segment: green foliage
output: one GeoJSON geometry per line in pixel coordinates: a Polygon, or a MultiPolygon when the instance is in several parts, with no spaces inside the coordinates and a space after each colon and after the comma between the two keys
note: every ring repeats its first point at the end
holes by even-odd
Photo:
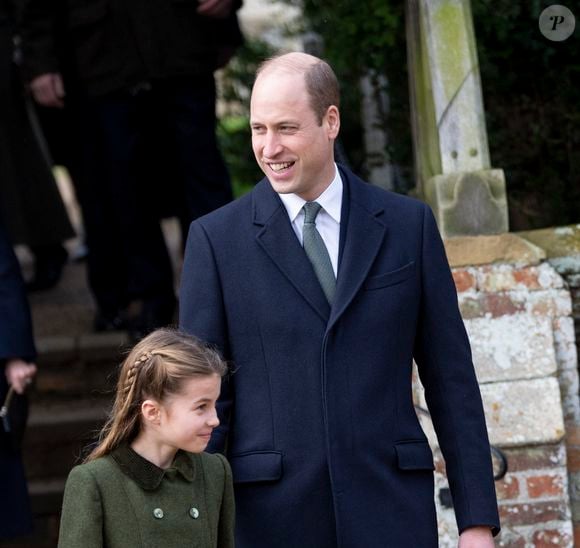
{"type": "MultiPolygon", "coordinates": [[[[385,114],[383,125],[388,128],[389,137],[388,152],[392,162],[398,165],[404,176],[410,176],[412,171],[412,143],[410,130],[404,13],[404,2],[390,0],[302,0],[302,4],[307,27],[322,37],[324,45],[323,57],[333,66],[341,84],[341,141],[350,163],[354,170],[365,175],[366,154],[364,148],[361,120],[361,95],[358,83],[362,75],[371,71],[386,75],[388,79],[389,112],[385,114]]],[[[297,3],[291,0],[286,3],[297,3]]]]}
{"type": "Polygon", "coordinates": [[[223,71],[220,89],[220,99],[226,102],[228,111],[235,111],[247,114],[249,111],[249,100],[255,74],[260,63],[275,53],[272,47],[265,42],[258,40],[246,40],[242,47],[238,50],[236,54],[231,60],[223,71]]]}
{"type": "Polygon", "coordinates": [[[252,189],[254,184],[262,178],[263,174],[257,165],[251,148],[251,134],[249,122],[249,100],[255,72],[260,62],[273,54],[273,50],[266,44],[260,41],[246,41],[221,75],[219,94],[220,100],[224,106],[224,111],[218,123],[217,133],[221,149],[230,173],[234,190],[234,194],[237,198],[252,189]]]}
{"type": "Polygon", "coordinates": [[[515,2],[511,0],[473,1],[473,10],[492,162],[494,166],[503,168],[506,173],[511,229],[516,230],[574,223],[580,220],[580,118],[577,106],[580,96],[576,82],[580,81],[580,42],[577,32],[564,42],[552,42],[543,37],[538,28],[538,19],[541,12],[550,2],[515,2]]]}
{"type": "Polygon", "coordinates": [[[304,0],[304,14],[313,30],[323,36],[325,44],[325,53],[331,60],[335,69],[342,74],[360,72],[366,69],[375,69],[380,72],[385,66],[390,49],[396,45],[402,13],[402,3],[385,0],[366,0],[362,2],[351,0],[304,0]]]}
{"type": "Polygon", "coordinates": [[[217,133],[222,153],[228,167],[232,181],[235,197],[239,197],[252,189],[254,184],[262,178],[263,174],[258,168],[251,149],[251,136],[248,117],[244,115],[230,115],[221,118],[218,124],[217,133]]]}

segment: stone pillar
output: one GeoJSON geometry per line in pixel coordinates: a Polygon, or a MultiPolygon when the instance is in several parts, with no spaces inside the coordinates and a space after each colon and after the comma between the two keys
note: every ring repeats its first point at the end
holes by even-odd
{"type": "MultiPolygon", "coordinates": [[[[513,234],[472,238],[456,238],[445,241],[458,293],[459,304],[472,347],[473,359],[481,389],[491,443],[500,448],[508,458],[508,474],[495,484],[503,530],[495,545],[509,547],[542,546],[574,546],[572,510],[578,480],[574,470],[569,468],[573,445],[579,437],[580,414],[577,361],[570,294],[561,276],[546,259],[543,250],[513,234]]],[[[457,532],[452,509],[444,506],[437,497],[441,547],[457,546],[457,532]]],[[[436,484],[438,491],[447,487],[442,459],[432,429],[430,437],[437,463],[436,484]]],[[[429,421],[421,419],[429,433],[429,421]]],[[[424,401],[418,388],[417,401],[424,401]]]]}
{"type": "Polygon", "coordinates": [[[407,40],[409,51],[409,67],[414,145],[419,194],[433,207],[443,237],[500,233],[509,230],[504,176],[500,169],[490,169],[490,162],[476,46],[469,0],[407,0],[407,40]]]}

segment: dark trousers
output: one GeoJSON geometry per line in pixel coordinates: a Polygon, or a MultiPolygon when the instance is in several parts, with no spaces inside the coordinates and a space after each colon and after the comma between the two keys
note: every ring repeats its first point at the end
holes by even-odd
{"type": "Polygon", "coordinates": [[[101,310],[108,313],[125,308],[130,302],[141,301],[154,317],[153,322],[161,325],[170,321],[174,306],[173,274],[159,222],[162,216],[175,215],[180,219],[183,236],[192,220],[223,205],[232,199],[229,176],[217,144],[215,133],[215,88],[213,74],[202,77],[154,81],[128,92],[120,92],[90,100],[84,110],[84,166],[90,166],[83,198],[90,266],[91,283],[101,310]]]}
{"type": "Polygon", "coordinates": [[[103,182],[103,166],[102,143],[97,130],[98,126],[94,112],[89,106],[84,94],[76,84],[67,82],[66,104],[63,110],[37,106],[37,112],[50,152],[53,164],[65,166],[71,177],[82,212],[86,244],[91,248],[87,260],[87,274],[89,286],[99,309],[107,316],[116,316],[119,310],[125,306],[127,300],[124,286],[123,257],[117,253],[116,232],[111,225],[112,219],[111,207],[98,188],[103,182]]]}

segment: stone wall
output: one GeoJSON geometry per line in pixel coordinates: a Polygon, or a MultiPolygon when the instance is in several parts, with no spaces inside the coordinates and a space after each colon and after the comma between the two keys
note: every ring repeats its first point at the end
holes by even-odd
{"type": "MultiPolygon", "coordinates": [[[[503,247],[502,237],[463,238],[446,242],[458,294],[459,304],[471,342],[474,362],[482,393],[491,443],[501,449],[508,458],[508,472],[496,485],[503,531],[496,541],[497,546],[515,547],[574,546],[573,508],[580,490],[580,475],[574,461],[580,466],[580,403],[578,397],[578,372],[571,298],[565,281],[547,260],[543,251],[512,235],[505,235],[518,245],[508,245],[512,251],[519,246],[522,252],[505,260],[505,254],[478,256],[474,251],[487,248],[490,238],[495,238],[503,247]]],[[[454,513],[444,499],[446,484],[443,461],[428,419],[422,417],[436,456],[436,479],[441,547],[456,546],[457,536],[454,513]]],[[[415,395],[420,406],[426,406],[419,386],[415,395]]]]}
{"type": "MultiPolygon", "coordinates": [[[[540,247],[545,251],[548,263],[562,276],[571,294],[571,302],[574,331],[576,335],[576,345],[580,345],[580,224],[562,227],[550,228],[519,233],[522,237],[540,247]]],[[[574,532],[575,544],[580,547],[580,429],[577,422],[567,421],[566,428],[567,462],[574,532]]]]}

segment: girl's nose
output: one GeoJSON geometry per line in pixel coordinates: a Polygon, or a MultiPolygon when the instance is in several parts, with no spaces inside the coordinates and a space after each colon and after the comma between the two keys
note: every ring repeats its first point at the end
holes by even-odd
{"type": "Polygon", "coordinates": [[[217,411],[214,407],[212,415],[209,418],[207,422],[208,425],[213,427],[213,428],[217,427],[220,423],[217,413],[217,411]]]}

